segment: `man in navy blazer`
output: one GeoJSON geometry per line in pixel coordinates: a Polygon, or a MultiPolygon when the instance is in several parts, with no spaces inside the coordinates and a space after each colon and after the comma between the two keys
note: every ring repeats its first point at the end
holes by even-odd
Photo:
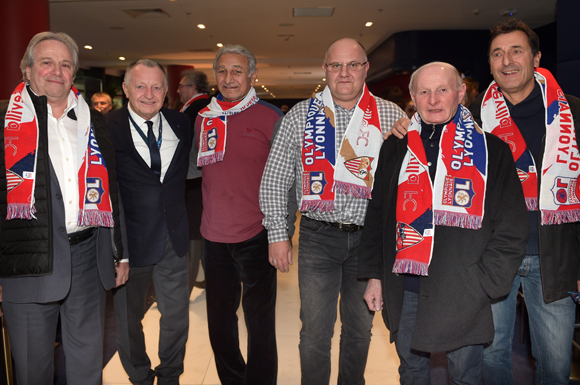
{"type": "Polygon", "coordinates": [[[182,113],[161,107],[168,89],[165,69],[156,62],[148,59],[142,59],[129,65],[124,78],[123,89],[129,100],[128,105],[107,115],[110,134],[116,151],[118,180],[126,222],[126,248],[131,268],[128,283],[114,294],[117,325],[117,343],[120,359],[133,384],[153,384],[154,376],[158,377],[158,384],[178,384],[182,371],[189,324],[189,298],[186,254],[189,246],[187,214],[185,204],[185,183],[192,137],[189,118],[182,113]],[[145,302],[151,279],[154,283],[158,307],[161,314],[159,349],[160,364],[153,370],[145,348],[145,342],[141,322],[146,311],[145,302]]]}

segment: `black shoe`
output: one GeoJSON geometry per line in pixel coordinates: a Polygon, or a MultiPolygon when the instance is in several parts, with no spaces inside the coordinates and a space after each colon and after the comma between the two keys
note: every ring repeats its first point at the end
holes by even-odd
{"type": "Polygon", "coordinates": [[[194,287],[196,287],[201,289],[205,289],[205,280],[201,281],[197,281],[194,283],[194,287]]]}

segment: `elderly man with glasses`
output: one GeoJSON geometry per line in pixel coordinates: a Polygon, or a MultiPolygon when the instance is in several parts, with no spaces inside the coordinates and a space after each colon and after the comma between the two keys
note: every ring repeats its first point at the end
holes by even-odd
{"type": "Polygon", "coordinates": [[[299,253],[299,279],[301,303],[300,317],[303,325],[300,334],[300,348],[302,384],[328,384],[330,375],[330,348],[337,314],[337,302],[340,293],[342,328],[338,384],[364,384],[364,374],[370,341],[373,315],[362,300],[367,283],[357,280],[358,249],[383,135],[404,112],[393,103],[374,97],[367,89],[365,81],[369,65],[365,51],[361,44],[353,39],[344,38],[336,41],[328,48],[323,66],[328,84],[324,91],[298,104],[285,116],[279,133],[276,137],[263,175],[260,193],[260,206],[265,216],[263,224],[268,230],[270,263],[282,272],[288,272],[292,261],[291,246],[287,236],[286,219],[288,212],[288,191],[296,183],[296,196],[302,214],[299,253]]]}

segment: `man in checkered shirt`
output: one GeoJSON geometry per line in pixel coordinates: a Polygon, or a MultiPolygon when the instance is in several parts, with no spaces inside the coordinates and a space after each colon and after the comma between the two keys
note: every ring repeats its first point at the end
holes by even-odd
{"type": "Polygon", "coordinates": [[[369,65],[364,46],[352,39],[344,38],[336,41],[328,48],[323,66],[328,84],[325,90],[311,99],[300,102],[285,116],[270,153],[263,176],[260,192],[260,207],[265,216],[263,224],[268,231],[270,263],[282,272],[288,272],[292,261],[291,245],[288,238],[286,217],[295,213],[288,213],[288,191],[296,183],[296,196],[302,214],[299,251],[299,280],[301,303],[300,317],[303,325],[300,334],[300,346],[302,384],[328,384],[330,375],[330,348],[337,314],[337,301],[340,293],[342,328],[338,384],[364,384],[364,374],[370,341],[373,315],[362,300],[367,283],[357,280],[358,248],[380,148],[384,135],[404,113],[397,105],[371,95],[364,84],[369,65]]]}

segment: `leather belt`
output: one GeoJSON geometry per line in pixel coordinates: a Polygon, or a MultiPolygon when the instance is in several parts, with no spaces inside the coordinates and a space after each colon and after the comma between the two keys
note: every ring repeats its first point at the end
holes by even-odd
{"type": "Polygon", "coordinates": [[[77,232],[69,234],[68,233],[69,244],[72,245],[76,245],[88,239],[94,234],[96,227],[90,227],[90,228],[77,232]]]}
{"type": "Polygon", "coordinates": [[[346,223],[328,222],[324,222],[331,226],[336,227],[345,232],[356,232],[363,229],[363,226],[361,225],[346,223]]]}

